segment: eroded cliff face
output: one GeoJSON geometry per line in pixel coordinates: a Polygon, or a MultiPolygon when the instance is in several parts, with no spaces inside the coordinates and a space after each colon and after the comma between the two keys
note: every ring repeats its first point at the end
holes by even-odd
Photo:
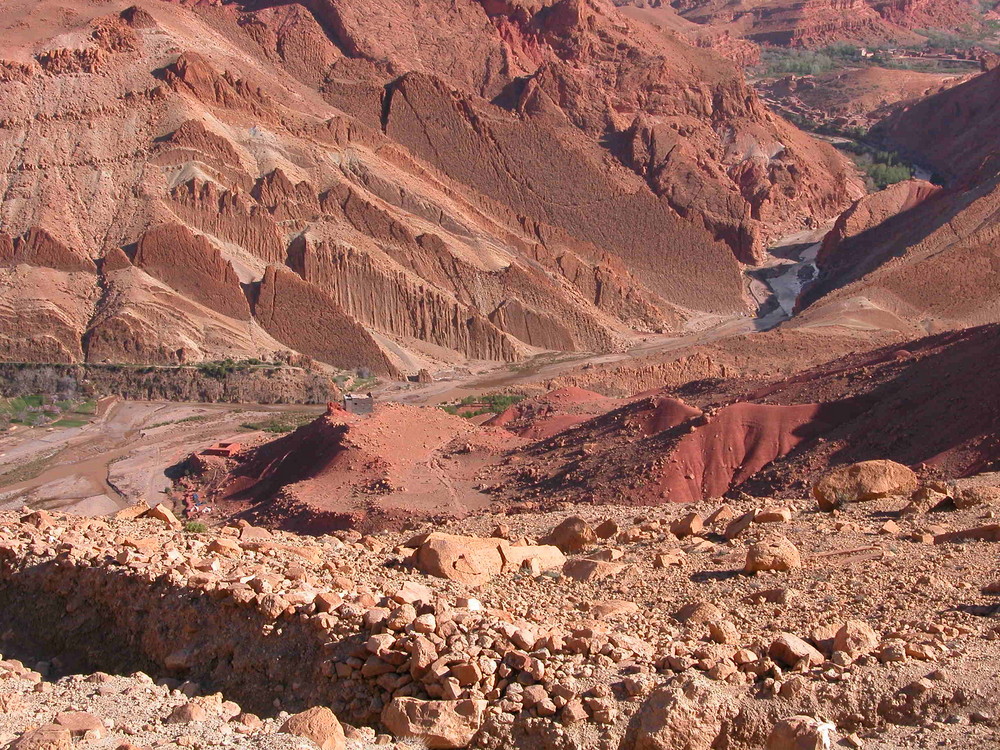
{"type": "Polygon", "coordinates": [[[745,309],[739,263],[756,259],[767,236],[844,206],[856,188],[841,158],[768,113],[728,62],[620,17],[611,5],[564,0],[544,7],[467,0],[447,8],[373,5],[365,0],[319,0],[258,9],[242,4],[170,4],[145,0],[124,11],[98,1],[73,19],[56,13],[57,0],[13,4],[1,19],[9,39],[0,52],[0,89],[6,105],[0,124],[0,265],[0,303],[5,329],[32,332],[7,351],[20,360],[173,362],[302,351],[339,367],[369,366],[387,375],[411,371],[435,354],[508,361],[542,349],[611,351],[623,347],[635,331],[670,331],[700,313],[729,314],[745,309]],[[314,306],[337,336],[295,330],[290,321],[314,306]],[[23,289],[27,278],[48,291],[33,297],[23,289]]]}
{"type": "Polygon", "coordinates": [[[918,42],[925,38],[915,34],[912,30],[929,28],[958,30],[978,23],[979,12],[971,3],[960,0],[793,0],[779,3],[747,3],[737,6],[716,0],[678,0],[672,4],[685,19],[762,44],[816,48],[843,41],[861,42],[871,44],[918,42]]]}

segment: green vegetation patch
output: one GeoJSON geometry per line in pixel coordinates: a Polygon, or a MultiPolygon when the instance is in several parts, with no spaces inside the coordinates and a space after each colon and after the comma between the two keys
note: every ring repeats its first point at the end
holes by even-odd
{"type": "Polygon", "coordinates": [[[479,396],[468,396],[454,404],[441,405],[441,408],[449,414],[470,418],[487,414],[497,414],[501,413],[511,406],[527,398],[527,394],[488,394],[479,396]]]}
{"type": "Polygon", "coordinates": [[[79,427],[88,424],[96,413],[96,401],[64,398],[58,400],[38,394],[8,398],[0,398],[0,430],[6,425],[30,426],[79,427]]]}
{"type": "Polygon", "coordinates": [[[278,415],[262,420],[242,423],[241,427],[248,430],[256,430],[278,434],[289,433],[315,420],[317,415],[309,413],[290,413],[278,415]]]}
{"type": "Polygon", "coordinates": [[[858,143],[849,143],[845,144],[836,144],[837,148],[849,154],[855,163],[865,175],[866,185],[870,191],[883,189],[893,184],[912,178],[914,173],[912,167],[901,159],[898,154],[888,151],[877,149],[858,143]]]}

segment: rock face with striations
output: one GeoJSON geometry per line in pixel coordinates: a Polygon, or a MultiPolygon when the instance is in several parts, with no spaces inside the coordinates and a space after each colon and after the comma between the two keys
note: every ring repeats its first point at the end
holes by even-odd
{"type": "Polygon", "coordinates": [[[8,356],[27,361],[118,361],[162,363],[277,355],[292,347],[341,368],[362,365],[391,375],[455,357],[509,362],[542,349],[615,352],[637,331],[677,330],[696,316],[744,311],[740,262],[758,258],[767,239],[813,215],[831,216],[856,196],[859,187],[841,156],[768,113],[733,65],[714,54],[630,19],[603,2],[560,0],[546,7],[467,0],[445,7],[340,0],[261,7],[232,3],[167,3],[141,0],[125,12],[111,2],[94,2],[79,16],[46,12],[44,24],[17,7],[4,17],[0,75],[4,106],[0,149],[13,155],[0,183],[0,337],[26,331],[8,356]],[[327,297],[340,307],[349,344],[294,334],[287,324],[309,299],[332,321],[327,297]],[[268,266],[289,266],[313,292],[287,279],[268,303],[268,336],[245,300],[278,280],[268,266]],[[31,26],[31,40],[11,30],[31,26]],[[362,327],[371,337],[356,346],[362,327]]]}

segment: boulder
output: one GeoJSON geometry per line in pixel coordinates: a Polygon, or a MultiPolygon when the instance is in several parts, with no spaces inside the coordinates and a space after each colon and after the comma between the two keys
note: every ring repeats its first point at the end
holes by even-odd
{"type": "Polygon", "coordinates": [[[628,616],[639,612],[639,608],[637,604],[631,601],[617,600],[607,600],[593,603],[590,608],[590,614],[593,619],[602,620],[628,616]]]}
{"type": "Polygon", "coordinates": [[[865,622],[858,620],[848,620],[840,628],[834,636],[833,647],[834,651],[840,651],[854,657],[869,653],[879,645],[880,639],[877,633],[865,622]]]}
{"type": "Polygon", "coordinates": [[[767,653],[774,660],[787,667],[793,668],[803,662],[809,667],[820,665],[824,662],[824,657],[819,651],[802,639],[790,633],[782,633],[772,642],[767,653]]]}
{"type": "Polygon", "coordinates": [[[939,534],[934,537],[934,543],[939,544],[953,542],[982,541],[993,542],[1000,542],[1000,524],[991,524],[983,526],[975,527],[957,531],[939,534]]]}
{"type": "Polygon", "coordinates": [[[766,508],[761,510],[755,515],[754,522],[759,524],[778,523],[787,523],[791,521],[793,515],[791,509],[787,507],[777,507],[773,508],[766,508]]]}
{"type": "Polygon", "coordinates": [[[526,561],[536,560],[540,570],[546,570],[559,568],[566,562],[566,558],[559,548],[553,545],[542,545],[508,546],[500,546],[500,552],[504,561],[505,569],[515,570],[521,568],[526,561]]]}
{"type": "Polygon", "coordinates": [[[100,718],[90,713],[79,711],[69,711],[57,714],[54,720],[55,724],[68,730],[75,737],[80,737],[90,740],[101,740],[108,736],[107,728],[100,718]]]}
{"type": "Polygon", "coordinates": [[[677,519],[671,523],[669,528],[671,533],[680,538],[697,535],[700,534],[704,527],[704,522],[700,514],[696,513],[689,513],[681,518],[677,519]]]}
{"type": "Polygon", "coordinates": [[[73,746],[71,730],[52,724],[40,726],[34,730],[26,732],[8,746],[8,750],[72,750],[73,746]]]}
{"type": "Polygon", "coordinates": [[[175,707],[170,714],[164,721],[166,724],[186,724],[194,722],[203,722],[209,718],[208,713],[204,707],[195,703],[186,703],[175,707]]]}
{"type": "Polygon", "coordinates": [[[729,702],[723,692],[715,689],[703,678],[696,678],[682,687],[664,686],[652,691],[639,711],[634,722],[635,737],[626,737],[621,747],[628,747],[634,750],[710,750],[722,732],[725,708],[729,702]]]}
{"type": "Polygon", "coordinates": [[[487,705],[486,700],[423,700],[407,697],[396,697],[382,710],[381,721],[390,732],[398,738],[419,740],[432,750],[440,748],[464,748],[470,743],[482,725],[487,705]]]}
{"type": "Polygon", "coordinates": [[[813,717],[804,715],[797,715],[779,721],[773,728],[765,746],[765,750],[831,750],[831,739],[830,734],[834,727],[831,723],[821,721],[813,717]]]}
{"type": "Polygon", "coordinates": [[[564,564],[562,571],[564,575],[579,581],[599,580],[618,576],[628,567],[624,564],[583,558],[569,561],[564,564]]]}
{"type": "Polygon", "coordinates": [[[673,615],[675,619],[682,623],[691,625],[702,624],[723,619],[725,614],[720,608],[709,602],[702,601],[698,602],[693,602],[683,606],[673,615]]]}
{"type": "Polygon", "coordinates": [[[555,546],[564,553],[575,553],[580,552],[596,544],[598,539],[596,532],[587,521],[579,517],[574,516],[566,519],[556,526],[548,536],[542,540],[544,544],[555,546]]]}
{"type": "Polygon", "coordinates": [[[953,493],[953,498],[956,508],[961,510],[979,506],[1000,506],[1000,487],[979,485],[956,489],[953,493]]]}
{"type": "Polygon", "coordinates": [[[748,549],[744,568],[745,572],[752,573],[760,571],[788,571],[801,566],[801,558],[797,547],[781,534],[766,537],[751,545],[748,549]]]}
{"type": "Polygon", "coordinates": [[[504,559],[499,548],[510,544],[504,540],[494,538],[484,539],[433,532],[426,536],[419,546],[409,543],[405,546],[416,546],[415,563],[417,568],[427,574],[475,586],[483,584],[504,569],[504,559]]]}
{"type": "Polygon", "coordinates": [[[226,557],[234,558],[242,556],[243,550],[239,543],[231,539],[225,538],[216,538],[209,544],[208,551],[226,557]]]}
{"type": "Polygon", "coordinates": [[[890,460],[871,460],[836,468],[824,475],[813,487],[813,495],[822,511],[831,511],[846,503],[868,501],[887,496],[898,495],[910,496],[917,488],[919,483],[918,477],[910,468],[890,460]]]}
{"type": "Polygon", "coordinates": [[[596,536],[600,539],[608,539],[615,536],[619,531],[619,526],[613,519],[607,519],[598,525],[595,529],[596,536]]]}
{"type": "Polygon", "coordinates": [[[944,505],[950,499],[949,495],[933,487],[925,485],[919,488],[910,496],[908,504],[902,509],[901,514],[905,516],[919,515],[926,513],[944,505]]]}
{"type": "Polygon", "coordinates": [[[345,733],[339,721],[332,711],[328,707],[317,706],[289,717],[279,731],[311,740],[323,750],[344,750],[346,744],[345,733]]]}
{"type": "Polygon", "coordinates": [[[161,502],[144,513],[143,516],[155,519],[164,523],[168,528],[176,530],[181,528],[181,524],[171,509],[161,502]]]}
{"type": "Polygon", "coordinates": [[[750,528],[756,517],[758,510],[752,510],[742,514],[728,522],[723,532],[723,536],[727,539],[734,539],[738,537],[750,528]]]}

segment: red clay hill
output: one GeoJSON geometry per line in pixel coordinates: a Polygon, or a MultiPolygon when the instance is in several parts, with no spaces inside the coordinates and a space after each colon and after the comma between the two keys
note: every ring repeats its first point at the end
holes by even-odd
{"type": "Polygon", "coordinates": [[[992,325],[934,336],[864,354],[852,355],[778,381],[718,380],[679,389],[662,389],[619,401],[577,388],[563,389],[516,404],[483,428],[437,409],[381,404],[370,417],[353,416],[337,409],[298,431],[256,448],[235,461],[218,461],[224,479],[206,488],[223,494],[222,511],[269,525],[311,532],[358,525],[362,530],[402,526],[414,518],[461,516],[481,508],[520,510],[559,507],[561,503],[653,505],[694,502],[744,491],[760,497],[802,496],[808,480],[828,467],[885,457],[914,467],[927,476],[957,477],[995,469],[1000,461],[1000,397],[994,383],[1000,372],[1000,326],[992,325]]]}

